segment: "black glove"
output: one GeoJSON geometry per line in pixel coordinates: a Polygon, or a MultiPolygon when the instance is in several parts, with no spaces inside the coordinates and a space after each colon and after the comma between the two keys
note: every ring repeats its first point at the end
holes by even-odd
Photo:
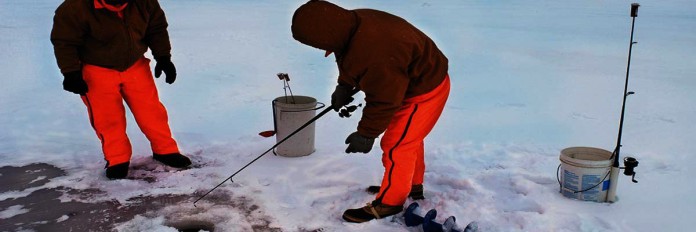
{"type": "Polygon", "coordinates": [[[356,153],[360,152],[363,153],[367,153],[371,150],[374,143],[375,138],[368,138],[361,135],[356,131],[349,135],[344,143],[349,145],[345,152],[348,153],[356,153]]]}
{"type": "Polygon", "coordinates": [[[171,84],[176,80],[176,69],[169,56],[164,56],[166,57],[162,57],[154,58],[157,62],[155,66],[155,77],[158,78],[161,76],[162,72],[164,72],[166,76],[166,80],[165,78],[166,83],[171,84]]]}
{"type": "Polygon", "coordinates": [[[345,85],[340,85],[339,83],[334,91],[331,96],[331,106],[334,110],[338,112],[342,107],[348,104],[354,100],[351,95],[352,90],[353,88],[349,86],[345,85]]]}
{"type": "Polygon", "coordinates": [[[88,91],[88,87],[82,76],[82,71],[71,71],[73,72],[63,73],[64,77],[63,85],[63,89],[70,92],[77,94],[83,95],[87,93],[88,91]]]}

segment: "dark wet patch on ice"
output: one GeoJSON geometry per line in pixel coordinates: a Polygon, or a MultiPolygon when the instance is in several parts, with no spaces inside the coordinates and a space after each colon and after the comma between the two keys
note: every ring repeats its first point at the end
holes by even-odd
{"type": "Polygon", "coordinates": [[[146,162],[131,163],[129,169],[129,173],[127,179],[144,181],[149,183],[153,183],[157,181],[157,174],[162,173],[173,173],[185,170],[201,168],[206,165],[200,161],[196,158],[201,152],[194,153],[195,157],[191,157],[193,162],[189,167],[183,168],[175,168],[164,165],[158,162],[151,159],[146,160],[146,162]]]}
{"type": "MultiPolygon", "coordinates": [[[[232,197],[226,194],[211,194],[197,204],[201,205],[205,202],[213,203],[217,205],[226,205],[241,213],[239,214],[244,215],[246,220],[251,226],[253,231],[276,232],[282,232],[282,228],[271,227],[272,219],[266,212],[262,211],[261,208],[246,196],[232,197]]],[[[177,225],[181,224],[181,220],[176,218],[168,217],[164,217],[168,222],[169,226],[182,230],[177,225]]],[[[195,195],[200,195],[204,192],[199,192],[195,195]]]]}
{"type": "Polygon", "coordinates": [[[54,166],[43,163],[35,163],[20,167],[8,166],[0,167],[0,192],[15,191],[21,191],[28,188],[41,186],[48,182],[53,178],[65,175],[64,171],[54,166]]]}
{"type": "Polygon", "coordinates": [[[61,202],[60,197],[65,196],[72,198],[90,198],[86,196],[105,193],[95,189],[87,190],[79,190],[62,187],[57,188],[41,189],[33,192],[25,197],[8,199],[0,202],[0,211],[16,205],[20,205],[29,212],[4,219],[0,227],[0,231],[16,231],[23,230],[46,231],[108,231],[113,229],[114,224],[121,223],[132,219],[137,215],[153,210],[158,210],[170,204],[175,204],[188,201],[189,197],[180,195],[146,196],[132,199],[133,204],[122,204],[115,200],[90,203],[73,201],[61,202]]]}
{"type": "MultiPolygon", "coordinates": [[[[216,230],[215,223],[198,220],[189,220],[173,215],[161,215],[161,210],[168,206],[191,204],[198,197],[197,193],[182,195],[173,195],[141,196],[131,198],[122,203],[115,200],[95,202],[91,202],[95,199],[108,198],[103,190],[95,189],[80,190],[62,186],[55,188],[43,188],[32,192],[26,196],[15,198],[11,198],[0,201],[0,212],[17,208],[22,209],[17,214],[2,219],[0,226],[0,231],[113,231],[118,224],[132,220],[138,215],[152,218],[160,216],[164,216],[167,226],[176,228],[180,231],[197,231],[201,230],[212,231],[216,230]],[[71,201],[63,202],[59,199],[77,199],[71,201]],[[83,200],[91,200],[90,202],[79,202],[83,200]]],[[[53,178],[66,175],[63,170],[48,164],[32,164],[22,167],[0,167],[0,180],[1,192],[24,190],[30,187],[38,187],[46,183],[53,178]]],[[[271,227],[272,218],[250,199],[243,196],[235,197],[230,194],[211,194],[205,200],[217,205],[229,206],[230,210],[236,210],[246,215],[246,220],[251,224],[254,231],[283,231],[279,228],[271,227]]],[[[188,212],[177,212],[184,215],[188,212]]]]}

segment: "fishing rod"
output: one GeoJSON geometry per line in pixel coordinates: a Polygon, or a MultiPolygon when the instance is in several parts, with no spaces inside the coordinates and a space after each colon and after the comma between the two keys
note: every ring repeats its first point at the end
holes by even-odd
{"type": "MultiPolygon", "coordinates": [[[[635,21],[640,4],[636,3],[631,3],[631,14],[632,19],[629,48],[627,66],[622,106],[619,125],[619,129],[617,139],[617,144],[612,156],[613,161],[610,178],[610,186],[607,195],[607,202],[616,202],[616,191],[619,173],[621,168],[619,163],[620,157],[621,142],[625,111],[626,100],[629,95],[636,94],[632,91],[628,91],[628,85],[631,61],[632,48],[635,43],[633,40],[635,21]]],[[[626,157],[624,160],[625,169],[624,174],[633,176],[632,182],[636,183],[634,168],[638,165],[638,161],[632,157],[626,157]]]]}
{"type": "MultiPolygon", "coordinates": [[[[328,107],[322,111],[317,115],[311,119],[280,141],[270,148],[237,171],[225,179],[206,193],[193,202],[195,208],[196,207],[196,203],[202,199],[227,181],[231,179],[243,170],[271,151],[290,138],[299,132],[303,129],[307,127],[330,111],[334,109],[333,107],[328,107]]],[[[354,89],[350,94],[350,100],[347,102],[349,103],[353,100],[352,96],[356,94],[360,90],[354,89]]]]}

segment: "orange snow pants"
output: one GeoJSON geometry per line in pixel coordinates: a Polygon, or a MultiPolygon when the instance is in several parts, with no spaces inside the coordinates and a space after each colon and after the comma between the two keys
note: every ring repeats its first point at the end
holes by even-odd
{"type": "Polygon", "coordinates": [[[151,143],[152,152],[159,154],[179,153],[179,149],[176,142],[172,137],[168,123],[167,111],[159,99],[153,76],[150,70],[149,59],[143,57],[133,65],[123,72],[115,70],[87,64],[83,68],[83,77],[88,86],[88,92],[81,98],[87,107],[91,124],[102,144],[102,148],[108,167],[130,161],[132,148],[126,132],[126,118],[123,100],[127,103],[140,129],[151,143]]]}
{"type": "Polygon", "coordinates": [[[424,179],[425,164],[424,159],[424,140],[438,120],[442,112],[450,91],[450,79],[448,74],[441,84],[433,90],[425,94],[406,99],[401,107],[395,114],[385,132],[380,145],[383,152],[382,162],[385,169],[380,191],[376,198],[378,202],[387,205],[396,206],[404,204],[413,185],[422,184],[424,179]]]}

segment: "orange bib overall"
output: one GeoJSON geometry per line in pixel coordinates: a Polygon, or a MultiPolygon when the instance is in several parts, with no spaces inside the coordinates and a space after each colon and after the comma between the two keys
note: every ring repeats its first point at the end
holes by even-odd
{"type": "Polygon", "coordinates": [[[403,104],[393,117],[382,138],[380,146],[383,151],[382,163],[385,169],[380,191],[376,198],[383,204],[394,206],[404,205],[412,185],[423,184],[425,167],[424,158],[424,140],[439,119],[449,95],[450,87],[450,79],[448,75],[440,85],[430,92],[404,100],[403,104]]]}
{"type": "Polygon", "coordinates": [[[108,167],[130,161],[132,151],[131,145],[126,132],[126,118],[123,100],[127,103],[140,129],[151,143],[151,148],[154,153],[163,154],[178,153],[179,149],[176,142],[172,137],[168,123],[167,111],[159,99],[158,94],[149,65],[150,60],[143,57],[125,71],[121,72],[115,70],[87,64],[83,68],[83,77],[87,84],[89,91],[81,98],[87,107],[91,124],[102,144],[102,148],[108,167]]]}

